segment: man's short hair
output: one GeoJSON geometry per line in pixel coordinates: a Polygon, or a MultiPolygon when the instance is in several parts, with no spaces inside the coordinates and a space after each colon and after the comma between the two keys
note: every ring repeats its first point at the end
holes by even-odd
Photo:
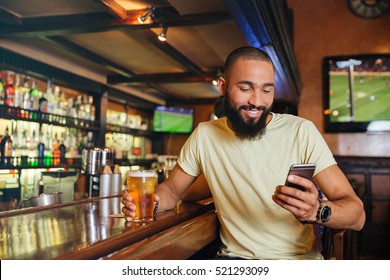
{"type": "Polygon", "coordinates": [[[254,60],[258,60],[268,62],[272,64],[273,66],[273,63],[269,55],[265,52],[257,48],[249,46],[245,46],[236,49],[229,54],[225,62],[224,71],[224,75],[225,79],[228,75],[229,77],[230,72],[234,65],[239,59],[254,60]]]}

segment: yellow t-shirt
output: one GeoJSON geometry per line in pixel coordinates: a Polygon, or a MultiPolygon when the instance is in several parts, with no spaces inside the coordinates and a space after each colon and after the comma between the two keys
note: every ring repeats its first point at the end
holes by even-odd
{"type": "Polygon", "coordinates": [[[277,185],[284,184],[290,165],[296,163],[313,163],[317,165],[315,174],[336,163],[332,154],[323,138],[312,122],[292,115],[273,113],[272,119],[266,128],[266,132],[260,140],[239,140],[228,126],[226,118],[200,123],[182,148],[178,162],[180,166],[187,174],[196,177],[203,173],[210,187],[220,222],[220,236],[223,243],[220,254],[251,259],[322,259],[321,255],[317,249],[312,225],[302,225],[292,214],[275,203],[271,198],[277,185]]]}

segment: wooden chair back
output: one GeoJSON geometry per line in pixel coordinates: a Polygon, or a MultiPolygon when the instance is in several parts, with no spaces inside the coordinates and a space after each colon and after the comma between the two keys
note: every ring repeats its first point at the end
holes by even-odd
{"type": "Polygon", "coordinates": [[[322,236],[323,245],[323,249],[322,253],[325,259],[340,260],[352,260],[358,258],[357,241],[357,232],[350,230],[343,229],[335,230],[337,229],[324,228],[322,236]]]}

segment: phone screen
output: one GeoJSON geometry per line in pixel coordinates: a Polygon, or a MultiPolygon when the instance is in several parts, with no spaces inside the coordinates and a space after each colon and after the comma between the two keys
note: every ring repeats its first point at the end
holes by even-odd
{"type": "MultiPolygon", "coordinates": [[[[288,173],[287,177],[290,175],[296,175],[307,179],[312,180],[312,179],[316,166],[315,164],[293,164],[290,168],[289,175],[288,173]]],[[[285,185],[291,187],[296,188],[300,190],[304,191],[304,188],[299,185],[297,185],[288,181],[286,177],[286,180],[285,185]]]]}

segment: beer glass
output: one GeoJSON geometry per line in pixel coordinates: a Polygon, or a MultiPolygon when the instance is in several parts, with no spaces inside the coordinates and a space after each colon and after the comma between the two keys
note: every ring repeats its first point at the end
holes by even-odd
{"type": "Polygon", "coordinates": [[[127,172],[126,180],[127,180],[128,191],[132,198],[132,200],[136,207],[136,214],[131,221],[138,222],[145,222],[153,220],[154,204],[154,192],[156,184],[157,178],[155,170],[143,170],[133,171],[131,170],[127,172]]]}

